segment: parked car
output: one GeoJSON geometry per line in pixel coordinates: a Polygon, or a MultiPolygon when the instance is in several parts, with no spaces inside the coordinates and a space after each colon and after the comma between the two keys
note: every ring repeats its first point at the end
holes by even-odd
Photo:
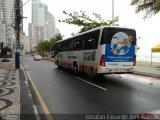
{"type": "Polygon", "coordinates": [[[34,61],[39,60],[41,60],[43,58],[39,55],[35,55],[34,57],[34,61]]]}

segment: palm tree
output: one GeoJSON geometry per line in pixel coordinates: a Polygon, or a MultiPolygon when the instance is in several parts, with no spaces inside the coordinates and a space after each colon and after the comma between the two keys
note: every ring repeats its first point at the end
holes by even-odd
{"type": "Polygon", "coordinates": [[[61,33],[58,34],[53,37],[58,41],[58,40],[62,40],[64,36],[65,35],[61,35],[61,33]]]}
{"type": "Polygon", "coordinates": [[[137,13],[141,12],[142,11],[146,11],[144,18],[151,17],[153,15],[158,14],[156,13],[160,12],[160,0],[132,0],[131,3],[131,5],[137,5],[136,12],[137,13]]]}

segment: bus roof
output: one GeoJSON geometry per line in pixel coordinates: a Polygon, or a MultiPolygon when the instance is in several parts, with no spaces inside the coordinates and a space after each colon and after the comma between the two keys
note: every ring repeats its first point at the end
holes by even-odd
{"type": "Polygon", "coordinates": [[[57,43],[67,40],[71,38],[76,38],[77,36],[85,34],[96,30],[101,30],[105,28],[117,28],[130,30],[134,30],[134,29],[122,27],[116,26],[99,26],[101,27],[94,28],[90,30],[86,31],[74,36],[61,40],[57,41],[57,43]]]}

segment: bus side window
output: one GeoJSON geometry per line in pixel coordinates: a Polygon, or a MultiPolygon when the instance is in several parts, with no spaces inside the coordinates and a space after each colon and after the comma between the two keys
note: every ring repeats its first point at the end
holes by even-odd
{"type": "Polygon", "coordinates": [[[73,43],[74,43],[73,39],[70,39],[69,42],[69,49],[70,51],[73,50],[73,43]]]}
{"type": "Polygon", "coordinates": [[[74,50],[82,50],[83,48],[83,39],[81,37],[77,37],[79,38],[74,39],[74,50]]]}
{"type": "Polygon", "coordinates": [[[93,45],[94,47],[92,48],[97,49],[98,45],[98,43],[100,31],[98,30],[99,31],[94,31],[93,34],[93,38],[92,36],[93,41],[93,45]]]}
{"type": "Polygon", "coordinates": [[[75,43],[76,39],[74,37],[73,42],[73,51],[76,50],[76,44],[75,43]]]}
{"type": "Polygon", "coordinates": [[[93,46],[92,45],[91,33],[87,33],[84,37],[85,41],[84,39],[84,48],[85,50],[90,49],[92,49],[93,46]]]}
{"type": "Polygon", "coordinates": [[[57,51],[60,52],[60,46],[58,42],[57,47],[57,51]]]}
{"type": "Polygon", "coordinates": [[[65,46],[65,42],[61,42],[61,51],[64,51],[65,46]]]}
{"type": "Polygon", "coordinates": [[[68,51],[68,41],[64,41],[63,44],[63,51],[68,51]]]}
{"type": "Polygon", "coordinates": [[[63,51],[63,42],[59,42],[61,43],[58,43],[58,50],[59,52],[63,51]]]}
{"type": "Polygon", "coordinates": [[[99,46],[98,45],[99,31],[96,31],[89,33],[85,35],[85,38],[84,49],[88,50],[86,49],[95,49],[99,46]]]}
{"type": "Polygon", "coordinates": [[[53,51],[55,52],[53,53],[58,53],[58,48],[57,43],[53,48],[52,52],[53,51]]]}

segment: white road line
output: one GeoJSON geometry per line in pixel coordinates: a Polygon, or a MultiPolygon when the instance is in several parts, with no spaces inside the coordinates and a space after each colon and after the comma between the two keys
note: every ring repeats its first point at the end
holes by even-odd
{"type": "Polygon", "coordinates": [[[56,69],[55,68],[56,71],[63,72],[63,71],[56,69]]]}
{"type": "Polygon", "coordinates": [[[80,80],[91,85],[101,89],[107,91],[105,90],[109,90],[107,89],[102,87],[92,83],[82,79],[78,77],[75,77],[75,78],[80,80]]]}
{"type": "MultiPolygon", "coordinates": [[[[25,71],[26,75],[29,79],[28,80],[30,81],[34,91],[38,100],[39,101],[43,111],[44,111],[44,112],[46,116],[47,120],[53,120],[53,118],[51,114],[51,113],[46,105],[46,104],[43,99],[35,84],[33,79],[31,77],[28,71],[25,71]]],[[[22,67],[24,67],[23,70],[26,70],[24,68],[29,68],[25,66],[29,66],[27,64],[23,64],[24,66],[22,67]]]]}

